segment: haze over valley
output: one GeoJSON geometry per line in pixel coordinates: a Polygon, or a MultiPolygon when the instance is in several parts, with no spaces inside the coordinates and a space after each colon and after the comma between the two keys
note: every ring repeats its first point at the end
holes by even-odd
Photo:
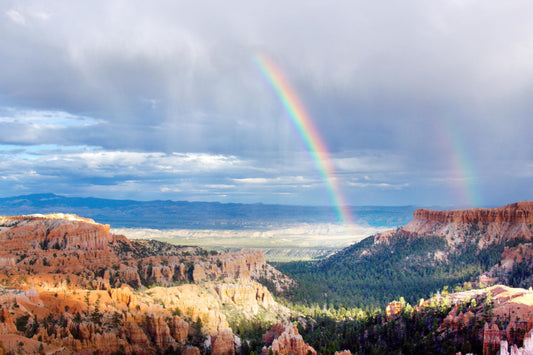
{"type": "Polygon", "coordinates": [[[374,227],[352,226],[348,228],[334,224],[306,224],[280,229],[258,230],[193,230],[189,229],[175,230],[134,229],[126,228],[113,228],[112,233],[126,235],[132,239],[152,239],[180,245],[200,246],[209,250],[228,251],[236,251],[244,249],[250,249],[261,250],[268,261],[306,260],[323,258],[338,250],[388,228],[384,227],[374,227]]]}

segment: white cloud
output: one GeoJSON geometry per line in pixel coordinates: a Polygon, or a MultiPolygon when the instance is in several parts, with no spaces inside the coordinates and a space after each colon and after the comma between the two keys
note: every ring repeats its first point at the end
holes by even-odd
{"type": "Polygon", "coordinates": [[[236,185],[224,184],[208,184],[203,186],[207,187],[205,188],[214,189],[231,189],[236,188],[236,185]]]}
{"type": "Polygon", "coordinates": [[[238,183],[253,184],[265,184],[277,181],[279,179],[257,178],[237,178],[235,179],[232,180],[238,183]]]}
{"type": "Polygon", "coordinates": [[[41,176],[34,170],[29,170],[27,171],[22,173],[18,173],[18,172],[14,173],[4,172],[4,176],[1,176],[1,180],[8,181],[21,181],[30,179],[35,178],[40,178],[41,176]]]}
{"type": "Polygon", "coordinates": [[[256,185],[268,185],[266,184],[275,185],[292,185],[294,184],[299,185],[311,182],[312,181],[302,176],[283,176],[285,177],[280,177],[266,178],[262,177],[250,178],[237,178],[231,179],[236,183],[256,185]]]}
{"type": "Polygon", "coordinates": [[[9,10],[5,12],[5,13],[8,18],[15,23],[21,25],[25,25],[26,23],[26,19],[19,11],[12,9],[9,10]]]}
{"type": "Polygon", "coordinates": [[[123,174],[134,174],[138,176],[155,176],[158,174],[168,174],[191,173],[197,174],[222,170],[229,171],[235,168],[239,168],[244,167],[244,163],[235,156],[228,156],[217,154],[213,155],[205,153],[173,153],[169,154],[158,152],[151,153],[143,152],[119,151],[97,151],[95,152],[84,152],[51,157],[46,158],[46,160],[53,161],[76,162],[88,168],[90,173],[95,174],[101,174],[113,176],[123,174]]]}
{"type": "Polygon", "coordinates": [[[407,188],[409,185],[408,183],[404,183],[398,184],[394,183],[376,182],[375,183],[369,182],[364,182],[351,181],[347,182],[348,187],[349,186],[361,188],[372,188],[391,189],[398,190],[407,188]]]}
{"type": "Polygon", "coordinates": [[[334,166],[341,172],[349,172],[361,174],[371,172],[387,172],[400,171],[405,168],[404,158],[398,154],[381,152],[369,153],[362,152],[355,156],[343,158],[337,158],[333,159],[334,166]]]}
{"type": "Polygon", "coordinates": [[[19,25],[27,25],[34,19],[40,21],[48,21],[51,17],[51,13],[47,11],[37,7],[23,6],[16,9],[10,9],[5,11],[5,15],[13,22],[19,25]]]}
{"type": "MultiPolygon", "coordinates": [[[[26,148],[3,144],[0,148],[0,154],[3,158],[0,164],[10,171],[30,167],[38,172],[58,173],[62,170],[65,175],[74,174],[79,177],[109,177],[132,176],[156,179],[161,176],[168,177],[172,175],[214,173],[218,171],[229,173],[235,170],[247,169],[246,163],[235,156],[228,156],[219,154],[197,153],[172,153],[152,152],[106,151],[96,147],[79,146],[77,147],[45,145],[26,148]]],[[[225,185],[229,187],[233,185],[225,185]]]]}
{"type": "MultiPolygon", "coordinates": [[[[129,178],[149,179],[154,184],[150,190],[160,192],[161,186],[175,187],[171,177],[188,175],[195,189],[202,185],[213,195],[217,187],[231,195],[255,193],[258,200],[269,199],[274,191],[306,194],[301,203],[327,203],[317,190],[324,185],[281,103],[251,59],[258,52],[266,53],[277,63],[302,100],[330,151],[339,185],[357,192],[350,196],[357,204],[390,199],[403,203],[430,191],[412,194],[415,184],[431,185],[436,196],[448,196],[447,187],[430,179],[441,173],[443,179],[453,179],[445,133],[453,129],[470,161],[483,163],[485,182],[507,170],[510,181],[485,188],[488,194],[507,190],[516,178],[531,176],[531,167],[520,163],[533,156],[531,117],[533,113],[533,40],[532,3],[514,0],[505,5],[493,0],[388,2],[343,1],[331,3],[298,0],[289,2],[188,2],[95,0],[90,2],[46,2],[31,0],[0,5],[0,59],[0,144],[18,144],[24,152],[0,153],[12,164],[9,171],[19,177],[17,169],[31,169],[45,177],[71,176],[71,181],[102,178],[101,186],[129,178]],[[362,195],[363,190],[389,190],[381,195],[362,195]],[[361,179],[364,174],[373,178],[367,181],[361,179]],[[393,186],[403,188],[403,196],[393,186]],[[44,144],[57,147],[42,149],[44,144]]],[[[43,187],[64,188],[44,180],[43,187]]],[[[520,190],[531,191],[530,185],[520,184],[520,190]]],[[[187,190],[180,184],[176,195],[187,190]]]]}
{"type": "Polygon", "coordinates": [[[172,192],[173,193],[179,193],[183,192],[183,189],[175,187],[163,186],[161,188],[160,186],[160,191],[164,193],[172,192]]]}
{"type": "Polygon", "coordinates": [[[96,119],[91,117],[80,115],[75,115],[64,111],[42,110],[38,110],[18,109],[10,107],[0,107],[0,124],[16,124],[32,126],[37,128],[41,127],[46,128],[81,127],[84,127],[103,123],[103,120],[96,119]]]}

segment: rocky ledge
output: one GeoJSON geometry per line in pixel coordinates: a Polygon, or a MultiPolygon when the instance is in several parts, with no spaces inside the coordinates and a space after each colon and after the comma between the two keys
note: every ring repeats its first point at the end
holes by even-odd
{"type": "Polygon", "coordinates": [[[523,201],[497,208],[477,208],[461,210],[441,211],[436,211],[425,209],[419,209],[414,212],[414,221],[424,222],[429,221],[441,223],[499,223],[503,222],[518,223],[533,223],[533,201],[523,201]]]}
{"type": "Polygon", "coordinates": [[[515,240],[523,242],[533,241],[533,201],[524,201],[497,208],[478,208],[461,210],[439,211],[424,209],[415,210],[412,222],[395,230],[387,231],[376,235],[375,239],[376,243],[386,243],[396,235],[415,237],[427,235],[445,237],[449,245],[456,245],[473,238],[480,247],[490,244],[499,243],[503,241],[515,240]]]}
{"type": "Polygon", "coordinates": [[[269,265],[260,251],[244,251],[229,253],[208,252],[198,247],[178,246],[151,240],[130,240],[123,236],[110,233],[110,225],[101,225],[92,220],[65,214],[0,217],[0,279],[18,284],[24,279],[26,283],[59,287],[65,280],[69,284],[91,289],[106,289],[119,287],[125,283],[134,288],[153,285],[171,286],[177,283],[223,280],[267,280],[280,294],[293,285],[293,281],[269,265]]]}

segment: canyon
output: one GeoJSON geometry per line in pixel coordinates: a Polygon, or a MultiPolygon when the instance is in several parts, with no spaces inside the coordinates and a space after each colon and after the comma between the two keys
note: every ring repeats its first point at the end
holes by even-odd
{"type": "Polygon", "coordinates": [[[320,261],[294,265],[293,279],[267,263],[262,252],[255,250],[226,252],[208,251],[197,246],[171,244],[155,240],[130,239],[93,220],[70,214],[35,215],[0,217],[0,354],[90,354],[97,353],[154,354],[158,353],[211,354],[248,354],[252,352],[294,354],[378,352],[428,348],[437,351],[449,350],[489,354],[525,352],[532,348],[533,305],[533,202],[525,201],[498,208],[444,211],[416,210],[410,223],[369,237],[320,261]],[[353,300],[369,305],[382,303],[383,311],[345,310],[353,300]],[[343,310],[348,312],[344,319],[329,318],[343,310]],[[315,307],[307,309],[298,303],[315,307]]]}
{"type": "MultiPolygon", "coordinates": [[[[366,316],[367,325],[361,326],[340,319],[342,326],[331,325],[331,333],[325,332],[319,340],[309,343],[320,352],[349,349],[356,353],[374,352],[379,353],[416,352],[426,348],[427,352],[496,354],[501,351],[516,352],[529,346],[531,336],[526,336],[533,326],[531,308],[533,296],[530,290],[533,285],[533,201],[523,201],[499,208],[441,211],[423,209],[415,210],[411,223],[369,237],[313,264],[297,264],[277,267],[298,279],[305,291],[293,291],[292,298],[303,303],[310,299],[319,304],[332,304],[338,307],[367,307],[371,305],[386,309],[378,316],[366,316]],[[330,339],[340,332],[351,335],[351,341],[339,340],[333,343],[330,339]]],[[[313,333],[303,333],[305,339],[314,338],[313,333]]]]}
{"type": "Polygon", "coordinates": [[[16,353],[40,353],[83,354],[121,352],[125,353],[148,354],[169,350],[195,352],[197,348],[210,349],[213,354],[227,353],[228,347],[235,348],[239,341],[232,333],[230,324],[259,317],[265,321],[274,322],[289,317],[289,310],[275,301],[269,290],[257,281],[270,280],[269,285],[281,294],[295,282],[267,264],[261,252],[249,251],[226,253],[208,252],[198,247],[178,246],[154,241],[130,240],[123,236],[112,234],[109,227],[74,215],[52,214],[0,218],[0,302],[0,349],[16,353]]]}

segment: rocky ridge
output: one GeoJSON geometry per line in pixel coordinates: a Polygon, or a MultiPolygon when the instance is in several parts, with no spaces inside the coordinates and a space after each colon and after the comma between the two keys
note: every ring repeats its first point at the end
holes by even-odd
{"type": "Polygon", "coordinates": [[[4,276],[23,278],[34,284],[44,283],[59,286],[64,278],[58,276],[68,274],[68,282],[85,287],[106,289],[112,287],[118,287],[125,282],[134,288],[156,284],[166,286],[181,282],[193,282],[240,279],[245,280],[271,279],[279,293],[295,283],[265,262],[263,254],[258,251],[245,251],[220,254],[215,252],[209,253],[201,248],[178,246],[151,240],[130,240],[123,236],[111,234],[109,225],[100,225],[91,220],[71,215],[55,214],[50,217],[39,215],[12,217],[0,217],[0,240],[2,244],[0,251],[0,265],[4,270],[4,276]]]}
{"type": "Polygon", "coordinates": [[[376,243],[388,243],[390,238],[397,233],[412,237],[429,235],[445,237],[449,245],[455,245],[465,242],[465,238],[475,239],[479,247],[501,242],[514,240],[522,242],[529,242],[533,240],[533,201],[524,201],[497,208],[477,208],[464,210],[436,211],[425,209],[419,209],[414,212],[413,221],[404,226],[400,227],[397,231],[393,230],[377,234],[375,238],[376,243]]]}
{"type": "MultiPolygon", "coordinates": [[[[212,353],[217,353],[224,335],[231,331],[230,323],[239,319],[249,319],[259,316],[272,322],[288,316],[289,310],[275,302],[268,289],[254,280],[275,277],[278,291],[282,292],[294,282],[266,263],[261,252],[245,251],[225,254],[209,253],[201,248],[176,246],[153,241],[130,241],[126,237],[112,234],[108,225],[100,225],[91,220],[71,215],[56,214],[51,216],[38,215],[10,217],[0,217],[0,298],[0,350],[29,353],[47,352],[91,354],[96,351],[105,353],[116,352],[147,354],[173,349],[188,353],[196,353],[195,346],[202,346],[204,337],[211,336],[218,340],[212,353]]],[[[224,353],[237,343],[225,341],[224,353]]]]}
{"type": "Polygon", "coordinates": [[[533,221],[533,201],[524,201],[497,208],[477,208],[465,210],[439,211],[424,209],[419,209],[414,212],[413,221],[404,226],[378,234],[373,238],[376,245],[389,245],[400,238],[411,240],[419,238],[435,237],[444,239],[446,247],[435,250],[430,250],[431,258],[437,261],[446,261],[451,253],[463,253],[467,250],[477,250],[476,255],[492,253],[498,255],[491,267],[478,277],[477,281],[481,284],[490,284],[501,283],[513,286],[528,287],[533,286],[533,221]]]}

